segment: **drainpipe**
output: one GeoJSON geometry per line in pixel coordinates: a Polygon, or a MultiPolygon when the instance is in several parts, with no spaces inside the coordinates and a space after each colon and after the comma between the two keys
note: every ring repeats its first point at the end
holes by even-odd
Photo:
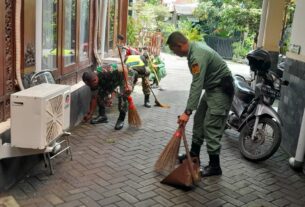
{"type": "Polygon", "coordinates": [[[15,11],[15,37],[16,45],[15,43],[16,59],[15,63],[16,71],[16,77],[18,85],[20,89],[20,90],[24,90],[24,88],[21,76],[21,14],[22,0],[16,0],[15,11]]]}
{"type": "Polygon", "coordinates": [[[301,127],[299,136],[297,148],[295,157],[291,157],[289,160],[290,167],[297,170],[303,169],[302,168],[304,162],[305,148],[305,108],[304,110],[301,127]]]}
{"type": "Polygon", "coordinates": [[[101,58],[104,59],[105,53],[105,43],[106,37],[105,39],[106,33],[107,16],[108,0],[101,1],[103,2],[101,13],[102,11],[101,19],[102,23],[101,30],[102,30],[101,35],[101,58]]]}
{"type": "Polygon", "coordinates": [[[101,3],[100,1],[96,0],[95,3],[95,11],[94,15],[95,13],[94,22],[94,55],[98,65],[101,65],[102,63],[101,59],[98,53],[97,43],[98,39],[98,30],[99,18],[100,20],[99,16],[100,12],[99,7],[99,2],[101,3]]]}
{"type": "Polygon", "coordinates": [[[35,48],[36,54],[35,52],[36,71],[34,72],[38,72],[41,71],[42,61],[42,52],[43,54],[42,47],[42,18],[43,20],[42,11],[43,1],[39,0],[36,0],[36,29],[35,34],[36,38],[35,39],[35,48]]]}

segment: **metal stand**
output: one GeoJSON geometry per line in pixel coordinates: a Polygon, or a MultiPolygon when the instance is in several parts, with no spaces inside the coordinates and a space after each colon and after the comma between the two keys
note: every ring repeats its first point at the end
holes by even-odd
{"type": "Polygon", "coordinates": [[[62,153],[65,152],[68,154],[66,155],[70,155],[70,160],[72,160],[73,159],[72,154],[72,152],[70,144],[69,137],[72,134],[68,132],[64,132],[64,133],[60,142],[55,142],[55,144],[46,148],[45,152],[43,153],[44,157],[45,167],[49,166],[51,176],[52,175],[54,174],[54,170],[52,162],[52,159],[56,157],[62,153]],[[56,148],[59,147],[59,149],[57,152],[56,148]],[[63,148],[62,149],[62,144],[65,147],[63,148]]]}

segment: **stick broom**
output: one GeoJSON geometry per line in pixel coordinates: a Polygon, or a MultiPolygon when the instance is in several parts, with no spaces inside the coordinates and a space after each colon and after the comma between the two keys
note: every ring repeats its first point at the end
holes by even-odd
{"type": "Polygon", "coordinates": [[[182,134],[182,126],[180,126],[176,131],[164,149],[161,153],[154,167],[156,172],[167,171],[171,171],[174,169],[175,165],[176,164],[180,146],[182,134]]]}
{"type": "MultiPolygon", "coordinates": [[[[129,94],[128,99],[129,106],[128,109],[128,121],[129,125],[139,128],[141,125],[141,120],[136,108],[133,101],[132,97],[129,94]]],[[[125,73],[126,68],[124,66],[121,53],[120,47],[118,45],[118,50],[122,67],[123,69],[124,79],[126,87],[128,87],[128,77],[125,75],[129,73],[125,73]]]]}

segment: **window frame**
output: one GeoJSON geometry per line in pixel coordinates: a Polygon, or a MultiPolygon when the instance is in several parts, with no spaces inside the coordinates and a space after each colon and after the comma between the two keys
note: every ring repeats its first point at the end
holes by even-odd
{"type": "Polygon", "coordinates": [[[65,26],[65,16],[64,12],[65,0],[58,0],[57,5],[58,12],[57,17],[57,52],[56,57],[57,63],[57,67],[53,68],[55,77],[58,78],[61,76],[70,74],[76,72],[92,65],[93,64],[92,59],[92,45],[93,35],[92,37],[93,29],[93,1],[89,0],[89,24],[88,31],[89,35],[88,46],[88,57],[80,61],[79,51],[80,43],[79,44],[80,30],[80,24],[81,0],[76,0],[76,18],[75,25],[76,23],[75,36],[75,61],[71,64],[65,66],[63,51],[64,50],[65,32],[64,30],[65,26]]]}

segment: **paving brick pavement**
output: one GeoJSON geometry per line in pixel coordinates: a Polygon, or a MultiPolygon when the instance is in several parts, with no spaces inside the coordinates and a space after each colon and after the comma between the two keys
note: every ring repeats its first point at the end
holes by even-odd
{"type": "MultiPolygon", "coordinates": [[[[238,135],[232,131],[228,131],[223,138],[223,146],[221,156],[221,161],[223,172],[222,176],[203,179],[195,189],[186,192],[159,183],[165,177],[154,172],[153,166],[160,152],[171,137],[177,126],[176,121],[177,115],[183,111],[187,97],[190,79],[186,66],[186,62],[179,58],[167,56],[166,62],[168,75],[161,83],[165,91],[156,91],[159,101],[171,105],[170,109],[155,107],[148,109],[142,106],[143,96],[140,89],[133,95],[143,122],[142,129],[136,130],[126,126],[120,131],[113,130],[118,114],[116,107],[108,111],[109,115],[109,123],[96,125],[84,124],[78,126],[71,130],[72,134],[71,138],[73,154],[73,162],[63,155],[54,160],[55,174],[50,176],[48,169],[44,168],[43,163],[35,167],[28,176],[1,196],[13,196],[20,206],[31,207],[45,207],[54,206],[63,207],[84,206],[93,207],[97,206],[118,207],[176,206],[180,207],[199,206],[209,206],[213,207],[220,206],[228,207],[235,206],[263,207],[281,206],[305,206],[305,178],[303,174],[295,172],[288,167],[288,157],[281,149],[266,162],[252,163],[242,158],[237,147],[238,143],[237,139],[238,135]]],[[[190,142],[192,120],[188,125],[186,133],[190,142]]],[[[207,155],[204,147],[201,155],[203,163],[207,163],[207,155]]]]}

